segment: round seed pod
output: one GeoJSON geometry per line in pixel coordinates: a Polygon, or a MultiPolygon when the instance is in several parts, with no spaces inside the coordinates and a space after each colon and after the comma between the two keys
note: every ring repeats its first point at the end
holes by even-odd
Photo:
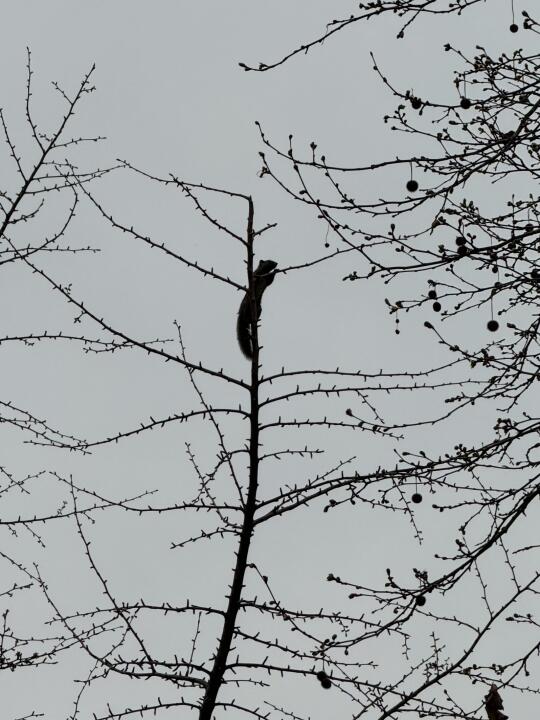
{"type": "Polygon", "coordinates": [[[412,179],[407,182],[406,187],[409,192],[415,192],[417,191],[419,186],[417,181],[413,179],[412,179]]]}

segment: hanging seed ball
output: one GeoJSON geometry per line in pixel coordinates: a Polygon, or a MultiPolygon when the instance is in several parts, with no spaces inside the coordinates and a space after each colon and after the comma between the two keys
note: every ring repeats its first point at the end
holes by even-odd
{"type": "Polygon", "coordinates": [[[461,257],[463,257],[468,254],[468,251],[466,247],[462,245],[459,245],[457,249],[457,254],[461,257]]]}
{"type": "Polygon", "coordinates": [[[435,299],[437,298],[437,294],[435,290],[434,291],[433,289],[428,291],[428,298],[431,299],[435,299]]]}
{"type": "Polygon", "coordinates": [[[411,497],[412,502],[416,504],[420,504],[422,502],[422,498],[423,499],[421,494],[417,492],[415,492],[411,497]]]}
{"type": "Polygon", "coordinates": [[[530,223],[528,223],[527,225],[526,223],[525,230],[527,232],[532,232],[534,229],[534,225],[530,223]]]}
{"type": "Polygon", "coordinates": [[[471,101],[467,98],[466,97],[462,97],[460,101],[460,104],[461,108],[465,110],[470,109],[471,105],[472,105],[471,101]]]}
{"type": "Polygon", "coordinates": [[[511,33],[517,33],[519,28],[518,29],[518,25],[514,23],[512,23],[509,28],[511,33]]]}
{"type": "Polygon", "coordinates": [[[412,179],[407,182],[406,187],[409,192],[415,192],[417,191],[419,186],[417,181],[413,179],[412,179]]]}
{"type": "Polygon", "coordinates": [[[437,301],[433,303],[432,308],[435,312],[440,312],[441,308],[442,308],[441,304],[437,301]]]}
{"type": "Polygon", "coordinates": [[[496,332],[499,328],[499,322],[493,319],[487,323],[487,329],[491,332],[496,332]]]}
{"type": "Polygon", "coordinates": [[[466,239],[462,236],[457,236],[455,242],[457,246],[464,246],[466,243],[466,239]]]}
{"type": "Polygon", "coordinates": [[[422,105],[422,103],[421,99],[417,97],[413,97],[411,101],[411,106],[412,104],[413,109],[417,110],[421,109],[422,105]]]}
{"type": "Polygon", "coordinates": [[[415,601],[418,606],[424,606],[426,603],[426,599],[424,595],[421,595],[417,596],[415,601]]]}
{"type": "Polygon", "coordinates": [[[317,674],[317,678],[324,689],[328,689],[330,688],[332,684],[330,679],[324,671],[319,671],[317,674]]]}
{"type": "Polygon", "coordinates": [[[533,269],[531,273],[531,278],[535,280],[536,280],[540,279],[540,270],[536,269],[533,269]]]}

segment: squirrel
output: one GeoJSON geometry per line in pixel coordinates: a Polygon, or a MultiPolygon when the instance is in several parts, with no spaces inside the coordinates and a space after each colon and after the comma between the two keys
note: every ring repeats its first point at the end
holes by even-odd
{"type": "MultiPolygon", "coordinates": [[[[237,337],[240,348],[244,356],[248,359],[252,359],[253,355],[253,351],[251,331],[251,313],[250,296],[248,291],[244,296],[239,308],[237,320],[237,337]]],[[[253,279],[255,299],[257,311],[257,321],[260,317],[262,296],[265,290],[273,281],[276,273],[277,263],[271,260],[261,260],[258,265],[253,274],[253,279]]]]}

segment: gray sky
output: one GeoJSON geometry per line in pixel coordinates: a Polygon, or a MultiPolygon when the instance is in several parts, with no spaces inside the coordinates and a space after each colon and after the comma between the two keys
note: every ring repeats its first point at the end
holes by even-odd
{"type": "MultiPolygon", "coordinates": [[[[32,156],[24,120],[25,47],[33,51],[35,115],[45,128],[52,128],[61,109],[49,83],[54,79],[71,92],[94,61],[97,91],[80,105],[75,133],[107,135],[105,143],[81,155],[82,162],[105,165],[121,157],[148,171],[254,194],[258,224],[279,223],[261,242],[259,256],[275,258],[283,267],[322,254],[325,230],[310,211],[296,206],[269,180],[258,178],[260,143],[254,121],[259,119],[268,135],[284,146],[289,132],[305,147],[314,139],[335,162],[366,162],[401,152],[400,139],[389,134],[380,119],[395,104],[371,69],[370,49],[396,85],[444,100],[456,97],[451,78],[455,67],[441,46],[450,40],[468,53],[479,42],[496,53],[512,48],[509,2],[490,0],[467,13],[466,19],[422,22],[399,42],[389,22],[377,22],[342,33],[339,38],[271,73],[244,73],[236,63],[270,60],[319,32],[327,20],[353,12],[355,3],[314,0],[167,1],[4,2],[4,38],[0,48],[1,104],[18,143],[32,156]]],[[[237,349],[233,326],[240,295],[208,282],[115,232],[88,206],[74,221],[67,240],[74,245],[94,245],[103,251],[95,256],[47,258],[43,264],[59,281],[73,281],[75,293],[94,310],[141,339],[175,338],[174,319],[181,323],[190,356],[247,379],[248,366],[237,349]]],[[[263,314],[264,363],[269,372],[285,367],[420,368],[445,357],[422,328],[423,314],[407,319],[398,338],[383,301],[388,289],[340,280],[352,268],[347,256],[312,272],[278,277],[266,296],[263,314]]],[[[52,345],[31,350],[2,347],[1,397],[31,410],[64,431],[95,440],[144,421],[197,406],[197,398],[179,369],[136,354],[85,357],[77,347],[52,345]]],[[[329,571],[354,581],[383,584],[385,567],[413,568],[427,566],[454,531],[426,503],[418,509],[418,521],[429,541],[419,547],[405,518],[351,507],[323,515],[321,506],[269,524],[254,541],[254,554],[285,599],[313,606],[347,603],[346,594],[324,582],[329,571]]],[[[183,553],[168,548],[200,527],[200,517],[146,519],[113,512],[99,517],[88,529],[99,564],[121,598],[220,600],[230,579],[232,544],[205,544],[183,553]]],[[[162,501],[189,497],[195,487],[184,447],[189,441],[206,471],[212,465],[216,439],[209,427],[176,425],[81,456],[22,444],[19,434],[4,429],[2,466],[19,475],[54,469],[84,487],[119,498],[156,488],[162,501]]],[[[116,218],[243,282],[241,249],[204,224],[181,194],[121,173],[96,184],[95,195],[116,218]]],[[[26,564],[38,563],[55,599],[65,612],[104,601],[85,563],[72,521],[61,520],[44,533],[44,549],[25,536],[4,540],[26,564]]],[[[55,667],[0,675],[3,718],[16,718],[34,710],[56,720],[69,717],[77,690],[70,680],[86,675],[89,660],[74,651],[55,667]]],[[[73,313],[24,267],[3,271],[0,292],[3,325],[0,334],[68,327],[73,313]]],[[[324,459],[267,471],[262,483],[294,482],[296,473],[322,472],[349,456],[363,469],[392,461],[392,442],[326,432],[290,435],[300,446],[312,442],[329,450],[324,459]]],[[[312,698],[290,680],[268,690],[249,690],[259,703],[269,696],[316,720],[339,714],[346,701],[314,688],[312,698]]],[[[104,714],[108,703],[118,708],[168,694],[157,687],[106,681],[88,692],[81,707],[81,719],[104,714]]],[[[31,497],[16,497],[3,506],[11,514],[55,508],[66,491],[45,477],[38,478],[31,497]]],[[[13,612],[14,624],[27,633],[29,618],[40,634],[47,609],[37,594],[20,601],[13,612]]],[[[156,649],[167,648],[173,635],[183,643],[191,630],[180,624],[144,627],[156,649]]],[[[381,677],[399,675],[402,659],[370,647],[359,661],[379,660],[381,677]]],[[[450,426],[457,438],[479,436],[490,418],[482,408],[464,424],[450,426]]],[[[410,397],[397,395],[383,401],[391,419],[411,413],[410,397]]],[[[245,212],[236,203],[213,203],[237,229],[245,226],[245,212]]],[[[410,444],[442,449],[447,438],[429,432],[412,434],[410,444]]],[[[220,401],[238,405],[239,398],[206,381],[202,385],[220,401]]],[[[352,400],[330,401],[328,412],[342,415],[352,400]]],[[[413,411],[431,413],[436,405],[421,396],[413,411]]],[[[9,185],[13,169],[5,162],[0,169],[0,184],[9,185]]],[[[524,711],[526,701],[515,695],[512,716],[524,711]]],[[[82,328],[92,336],[98,332],[85,320],[82,328]]],[[[301,417],[313,407],[306,403],[296,412],[301,417]]],[[[268,447],[281,445],[273,436],[268,447]]]]}

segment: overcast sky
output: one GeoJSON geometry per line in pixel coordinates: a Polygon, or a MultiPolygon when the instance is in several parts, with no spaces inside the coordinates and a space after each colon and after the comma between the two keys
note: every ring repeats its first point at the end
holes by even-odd
{"type": "MultiPolygon", "coordinates": [[[[380,121],[395,103],[370,66],[370,50],[395,85],[444,102],[456,97],[452,82],[454,67],[442,44],[451,41],[467,53],[480,43],[496,54],[514,47],[509,1],[482,2],[462,18],[419,20],[403,41],[396,40],[393,21],[376,21],[344,32],[315,51],[269,73],[244,73],[237,63],[269,61],[320,32],[328,20],[353,13],[357,5],[347,0],[231,0],[164,1],[118,0],[21,0],[4,4],[0,68],[1,107],[29,165],[33,156],[24,116],[26,46],[32,50],[35,114],[45,129],[53,128],[62,108],[50,83],[55,80],[71,93],[94,62],[96,91],[79,105],[74,134],[107,136],[101,145],[81,154],[82,163],[106,166],[120,158],[161,177],[169,174],[254,195],[257,225],[278,224],[260,240],[259,257],[275,259],[282,267],[319,256],[324,250],[325,230],[311,211],[297,206],[268,179],[259,177],[261,146],[255,120],[283,147],[290,132],[305,148],[314,139],[328,158],[354,165],[400,153],[400,142],[380,121]]],[[[182,325],[189,356],[247,380],[248,365],[237,349],[234,326],[240,294],[203,279],[114,231],[89,204],[77,216],[66,240],[74,246],[98,246],[100,254],[45,258],[44,265],[61,282],[73,281],[74,292],[98,314],[141,339],[176,338],[174,320],[182,325]]],[[[422,328],[425,314],[407,320],[398,337],[383,301],[388,290],[375,284],[343,283],[340,278],[353,268],[347,256],[309,272],[278,277],[265,298],[262,330],[265,369],[341,366],[356,370],[422,368],[445,357],[422,328]]],[[[198,399],[179,369],[136,353],[107,357],[83,355],[78,347],[53,345],[31,349],[2,347],[1,399],[31,410],[60,430],[92,440],[134,428],[150,416],[162,417],[195,407],[198,399]]],[[[323,582],[330,571],[353,580],[383,584],[386,566],[427,567],[440,537],[428,502],[418,509],[418,520],[430,541],[419,546],[405,518],[349,509],[322,515],[322,506],[262,529],[253,551],[285,598],[319,607],[326,602],[338,604],[347,596],[323,582]]],[[[88,527],[98,560],[120,597],[162,600],[210,599],[219,604],[230,580],[232,544],[208,544],[182,554],[168,547],[198,530],[200,517],[148,520],[112,513],[88,527]]],[[[118,499],[156,488],[161,500],[189,497],[195,487],[184,444],[189,441],[207,471],[217,448],[213,432],[203,426],[174,426],[83,455],[24,445],[20,433],[4,430],[2,466],[20,476],[46,469],[72,476],[77,484],[118,499]]],[[[95,184],[95,195],[118,220],[244,283],[241,248],[207,226],[177,189],[163,188],[121,171],[95,184]]],[[[85,563],[73,522],[65,520],[46,530],[42,548],[29,537],[4,540],[24,563],[38,562],[56,600],[65,612],[104,601],[85,563]]],[[[68,718],[78,689],[71,681],[88,672],[88,659],[75,652],[54,668],[0,674],[1,718],[16,718],[35,710],[52,719],[68,718]]],[[[1,335],[70,327],[73,312],[26,268],[7,268],[0,287],[1,335]]],[[[393,462],[391,444],[357,436],[323,432],[294,436],[294,443],[324,446],[329,455],[302,472],[324,472],[340,460],[356,456],[352,469],[393,462]]],[[[149,701],[157,688],[108,684],[88,693],[80,718],[104,714],[107,707],[149,701]]],[[[336,712],[336,699],[317,689],[309,699],[289,680],[277,694],[293,710],[317,720],[336,712]]],[[[10,514],[56,508],[66,491],[44,476],[32,485],[31,499],[16,497],[4,506],[10,514]]],[[[39,634],[48,611],[36,593],[21,601],[13,612],[17,631],[27,633],[29,616],[39,634]]],[[[219,200],[211,206],[239,230],[245,227],[245,207],[219,200]]],[[[410,395],[383,400],[390,419],[409,416],[410,395]]],[[[459,427],[462,435],[480,435],[488,416],[481,410],[459,427]]],[[[157,648],[166,647],[172,630],[166,626],[146,627],[157,648]]],[[[239,396],[206,383],[216,401],[238,406],[239,396]]],[[[372,657],[383,662],[381,673],[399,672],[400,658],[378,657],[375,648],[372,657]]],[[[14,168],[2,158],[0,185],[11,187],[14,168]]],[[[412,438],[441,450],[446,439],[434,434],[412,438]]],[[[294,481],[299,465],[280,469],[279,482],[294,481]]],[[[343,415],[350,400],[330,401],[329,412],[343,415]]],[[[431,400],[421,397],[413,412],[432,412],[431,400]]],[[[96,336],[99,330],[84,320],[82,330],[96,336]]],[[[511,717],[518,717],[521,699],[516,696],[511,717]]],[[[183,641],[189,629],[176,628],[183,641]]],[[[264,482],[278,482],[269,471],[264,482]]]]}

